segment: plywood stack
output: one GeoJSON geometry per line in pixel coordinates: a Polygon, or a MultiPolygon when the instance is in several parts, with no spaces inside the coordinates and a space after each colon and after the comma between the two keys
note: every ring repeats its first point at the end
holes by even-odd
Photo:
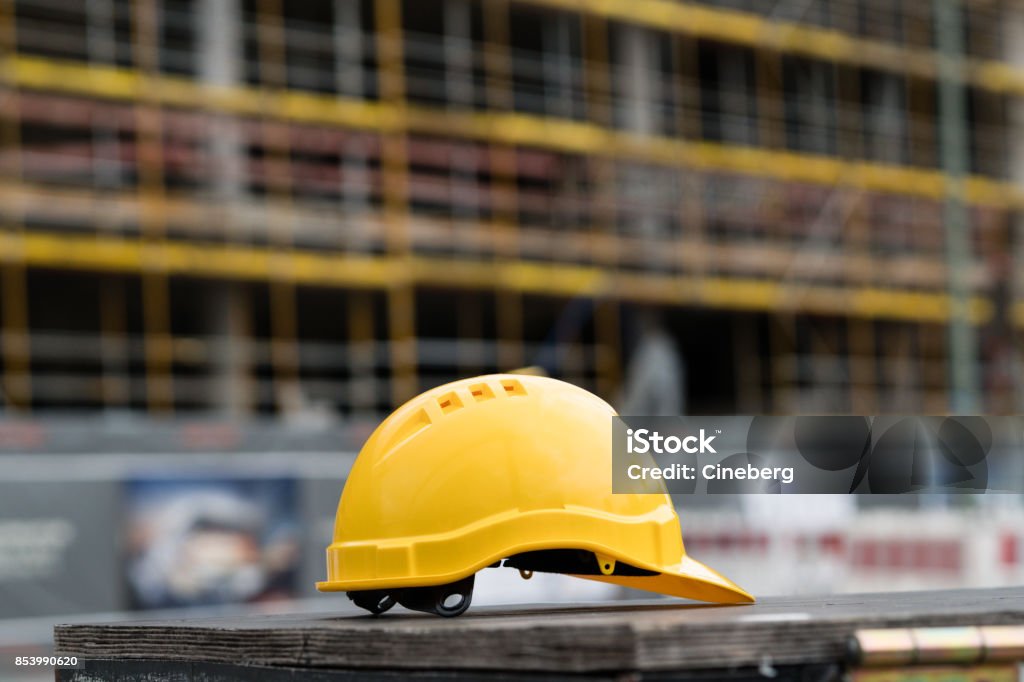
{"type": "Polygon", "coordinates": [[[162,680],[234,680],[469,679],[623,679],[680,679],[757,679],[770,674],[781,680],[813,671],[816,679],[837,678],[847,667],[848,645],[855,631],[865,628],[907,628],[978,625],[1024,624],[1024,588],[765,599],[753,606],[715,607],[663,600],[625,605],[558,608],[477,609],[454,620],[392,612],[382,617],[271,616],[249,619],[215,619],[62,626],[55,628],[57,654],[79,656],[83,667],[58,671],[57,680],[67,682],[131,679],[162,680]]]}

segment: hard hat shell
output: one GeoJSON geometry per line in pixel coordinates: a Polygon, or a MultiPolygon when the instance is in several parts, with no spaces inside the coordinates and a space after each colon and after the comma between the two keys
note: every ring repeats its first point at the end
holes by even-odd
{"type": "Polygon", "coordinates": [[[585,390],[558,380],[538,376],[499,374],[461,380],[429,390],[406,403],[380,424],[359,453],[344,488],[337,513],[333,542],[327,549],[327,580],[316,584],[320,591],[359,591],[431,586],[457,581],[512,555],[540,550],[586,550],[597,554],[601,574],[580,577],[697,600],[727,603],[753,602],[753,597],[726,578],[686,555],[676,512],[667,494],[612,494],[612,406],[585,390]],[[626,563],[645,575],[615,575],[615,562],[626,563]]]}

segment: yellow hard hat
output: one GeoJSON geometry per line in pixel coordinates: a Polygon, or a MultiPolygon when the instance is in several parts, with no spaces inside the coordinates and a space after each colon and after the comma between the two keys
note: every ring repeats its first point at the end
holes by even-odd
{"type": "Polygon", "coordinates": [[[327,580],[316,584],[320,591],[346,591],[356,604],[378,614],[399,603],[408,608],[449,616],[461,614],[470,604],[474,573],[486,567],[504,565],[522,570],[555,572],[681,597],[721,603],[752,603],[753,597],[726,578],[686,555],[676,512],[667,494],[612,494],[612,407],[596,396],[571,384],[540,376],[500,374],[461,380],[427,391],[400,407],[373,432],[357,457],[344,488],[337,513],[333,542],[327,549],[327,580]]]}

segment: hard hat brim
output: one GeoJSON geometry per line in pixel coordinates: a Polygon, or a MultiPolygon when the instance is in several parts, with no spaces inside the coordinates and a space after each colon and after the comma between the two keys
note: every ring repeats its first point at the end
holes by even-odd
{"type": "Polygon", "coordinates": [[[654,576],[574,575],[581,578],[620,585],[627,587],[684,598],[716,603],[733,604],[755,603],[755,598],[730,580],[702,563],[685,555],[680,563],[670,566],[639,566],[659,573],[654,576]]]}

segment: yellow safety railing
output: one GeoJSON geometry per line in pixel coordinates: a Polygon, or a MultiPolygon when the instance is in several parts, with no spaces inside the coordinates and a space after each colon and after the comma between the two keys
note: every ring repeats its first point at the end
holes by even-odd
{"type": "MultiPolygon", "coordinates": [[[[617,21],[635,24],[675,34],[680,34],[795,55],[926,78],[935,78],[938,70],[936,53],[932,50],[905,46],[852,35],[833,29],[766,18],[747,12],[670,0],[521,0],[527,4],[598,16],[617,21]]],[[[978,59],[966,59],[966,79],[971,85],[995,92],[1024,95],[1024,70],[1004,62],[978,59]]]]}
{"type": "MultiPolygon", "coordinates": [[[[295,122],[366,129],[381,132],[407,131],[542,148],[561,152],[605,156],[657,164],[752,175],[782,180],[852,187],[938,199],[947,192],[947,177],[940,171],[859,161],[849,161],[827,156],[627,133],[589,123],[524,114],[501,112],[455,112],[446,109],[349,99],[284,89],[273,91],[251,87],[209,88],[184,78],[160,75],[146,77],[131,69],[92,65],[17,55],[9,65],[10,79],[19,87],[133,101],[146,95],[166,105],[201,108],[248,116],[269,116],[295,122]]],[[[1024,208],[1024,191],[1014,184],[981,176],[971,176],[965,180],[965,197],[970,203],[1001,208],[1024,208]]]]}
{"type": "MultiPolygon", "coordinates": [[[[72,236],[35,232],[20,234],[0,234],[0,252],[15,254],[26,266],[139,273],[144,271],[218,278],[285,281],[297,284],[351,288],[391,289],[402,285],[461,287],[477,289],[495,287],[520,293],[603,298],[667,304],[693,304],[754,311],[800,311],[852,315],[857,317],[935,322],[948,321],[952,309],[947,294],[868,287],[841,287],[711,276],[705,278],[616,271],[598,267],[516,261],[469,261],[439,257],[375,256],[320,251],[152,240],[142,241],[103,236],[72,236]]],[[[969,315],[974,324],[988,321],[994,313],[990,301],[978,295],[971,300],[969,315]]]]}

